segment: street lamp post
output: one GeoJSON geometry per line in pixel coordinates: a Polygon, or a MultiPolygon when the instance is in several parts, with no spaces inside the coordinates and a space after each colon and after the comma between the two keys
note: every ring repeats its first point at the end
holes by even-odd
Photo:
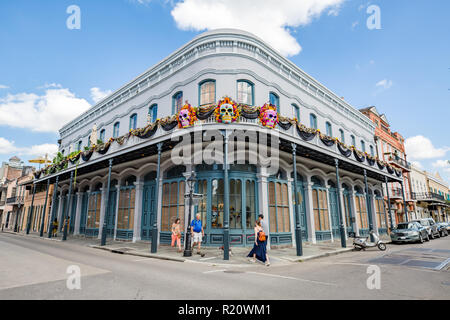
{"type": "Polygon", "coordinates": [[[188,257],[192,256],[191,237],[191,230],[190,226],[192,209],[193,192],[193,188],[195,183],[195,173],[196,172],[192,171],[190,176],[187,180],[188,185],[189,189],[189,210],[187,227],[185,243],[185,248],[183,256],[188,257]]]}

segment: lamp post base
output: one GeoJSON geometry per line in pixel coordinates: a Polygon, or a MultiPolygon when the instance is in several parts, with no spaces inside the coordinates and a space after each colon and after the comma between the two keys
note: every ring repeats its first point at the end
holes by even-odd
{"type": "Polygon", "coordinates": [[[191,236],[189,231],[186,235],[186,242],[185,249],[183,253],[183,256],[186,257],[191,257],[192,255],[192,246],[190,244],[191,240],[191,236]]]}

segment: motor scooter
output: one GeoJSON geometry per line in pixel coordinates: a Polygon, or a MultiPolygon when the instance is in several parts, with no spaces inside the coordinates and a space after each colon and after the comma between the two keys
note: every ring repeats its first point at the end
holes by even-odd
{"type": "Polygon", "coordinates": [[[349,233],[349,237],[354,238],[353,243],[354,249],[358,251],[363,250],[365,251],[368,248],[374,247],[378,247],[379,250],[384,251],[386,250],[386,244],[382,241],[381,241],[376,233],[373,230],[369,232],[369,236],[364,237],[360,236],[356,236],[354,232],[349,233]],[[369,240],[370,235],[374,239],[373,242],[369,240]]]}

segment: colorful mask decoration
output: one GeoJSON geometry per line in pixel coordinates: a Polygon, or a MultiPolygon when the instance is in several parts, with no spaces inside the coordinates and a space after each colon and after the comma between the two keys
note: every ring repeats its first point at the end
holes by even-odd
{"type": "Polygon", "coordinates": [[[225,99],[220,100],[218,105],[215,110],[216,121],[220,123],[223,123],[228,124],[236,121],[239,116],[239,111],[235,102],[228,97],[223,98],[225,99]]]}
{"type": "Polygon", "coordinates": [[[187,128],[192,126],[197,119],[196,112],[195,108],[194,108],[186,101],[185,105],[182,107],[177,116],[178,126],[180,128],[187,128]]]}
{"type": "Polygon", "coordinates": [[[275,127],[278,123],[279,119],[277,111],[277,107],[269,103],[266,103],[260,110],[259,117],[261,124],[266,127],[271,129],[275,127]]]}

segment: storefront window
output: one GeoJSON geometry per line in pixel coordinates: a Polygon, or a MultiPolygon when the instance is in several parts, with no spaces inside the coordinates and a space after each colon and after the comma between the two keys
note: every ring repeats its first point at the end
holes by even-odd
{"type": "Polygon", "coordinates": [[[174,222],[176,218],[180,218],[180,224],[184,231],[184,204],[185,182],[180,180],[178,181],[167,182],[163,184],[162,214],[161,221],[161,231],[171,231],[171,226],[174,222]]]}
{"type": "Polygon", "coordinates": [[[128,230],[133,229],[134,221],[135,196],[136,191],[134,186],[130,187],[120,187],[120,193],[119,204],[117,220],[117,229],[128,230]]]}
{"type": "Polygon", "coordinates": [[[315,231],[325,231],[330,230],[328,215],[328,210],[327,191],[322,189],[312,189],[313,204],[313,208],[315,223],[315,231]]]}
{"type": "Polygon", "coordinates": [[[377,198],[375,201],[376,214],[377,218],[378,226],[380,228],[386,228],[386,217],[384,209],[384,200],[381,198],[377,198]]]}
{"type": "Polygon", "coordinates": [[[271,232],[277,233],[282,232],[290,232],[290,219],[289,215],[288,192],[287,183],[278,182],[271,181],[269,184],[269,204],[270,228],[271,232]]]}
{"type": "Polygon", "coordinates": [[[200,201],[197,207],[197,211],[201,216],[201,218],[204,230],[206,229],[207,223],[207,200],[208,196],[207,191],[207,180],[199,180],[197,184],[198,188],[197,193],[201,194],[204,196],[203,197],[200,201]]]}
{"type": "Polygon", "coordinates": [[[248,229],[252,229],[256,220],[256,202],[255,187],[255,183],[256,182],[247,180],[246,183],[246,228],[248,229]]]}
{"type": "Polygon", "coordinates": [[[87,221],[87,228],[99,228],[100,220],[101,195],[101,193],[100,192],[90,193],[89,198],[88,212],[87,221]]]}
{"type": "MultiPolygon", "coordinates": [[[[224,196],[224,186],[223,179],[213,179],[211,187],[212,196],[211,217],[211,228],[223,228],[223,213],[224,207],[223,209],[224,200],[223,202],[224,196]]],[[[231,214],[231,209],[230,212],[231,214]]]]}
{"type": "Polygon", "coordinates": [[[229,196],[230,200],[229,202],[230,208],[230,229],[242,229],[242,191],[241,180],[230,179],[230,192],[229,196]]]}
{"type": "Polygon", "coordinates": [[[356,208],[358,228],[361,229],[367,229],[368,227],[368,218],[367,211],[366,202],[363,195],[356,195],[356,208]]]}

